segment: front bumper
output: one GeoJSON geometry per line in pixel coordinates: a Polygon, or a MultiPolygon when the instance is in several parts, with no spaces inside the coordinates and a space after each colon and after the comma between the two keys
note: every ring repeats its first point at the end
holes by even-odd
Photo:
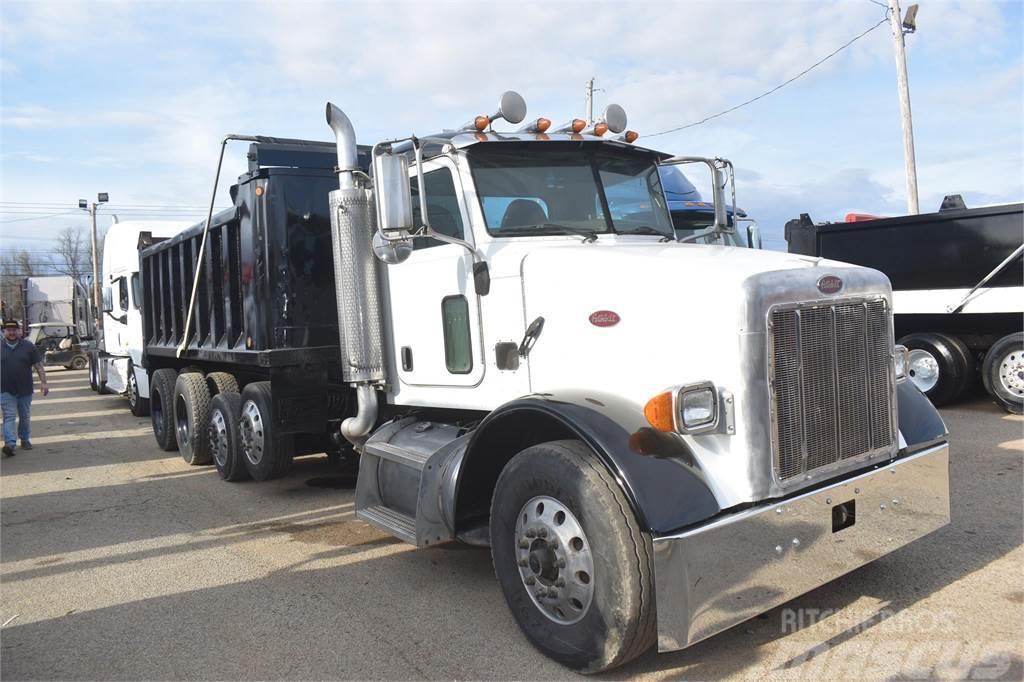
{"type": "Polygon", "coordinates": [[[654,539],[656,602],[659,652],[682,649],[811,590],[899,548],[949,523],[948,444],[943,444],[835,484],[774,504],[757,507],[716,519],[697,529],[654,539]],[[835,532],[833,507],[852,502],[855,510],[854,523],[835,532]]]}

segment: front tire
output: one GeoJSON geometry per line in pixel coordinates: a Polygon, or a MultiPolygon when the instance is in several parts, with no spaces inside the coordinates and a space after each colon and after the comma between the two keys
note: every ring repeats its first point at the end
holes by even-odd
{"type": "Polygon", "coordinates": [[[155,371],[152,375],[150,381],[150,398],[151,420],[153,432],[158,445],[162,450],[170,452],[178,449],[175,433],[173,407],[174,388],[177,374],[173,368],[163,368],[155,371]]]}
{"type": "Polygon", "coordinates": [[[131,362],[129,362],[128,371],[128,377],[127,396],[130,410],[133,415],[137,417],[144,417],[149,415],[150,411],[150,400],[140,396],[135,368],[131,362]]]}
{"type": "Polygon", "coordinates": [[[240,428],[241,448],[247,470],[254,480],[261,481],[279,477],[285,474],[290,468],[292,459],[290,439],[279,435],[273,418],[271,388],[270,382],[262,381],[248,384],[241,393],[240,428]]]}
{"type": "Polygon", "coordinates": [[[236,392],[222,392],[213,397],[210,408],[208,442],[212,458],[218,472],[222,479],[232,482],[248,478],[249,474],[245,464],[239,440],[239,416],[241,408],[241,396],[236,392]]]}
{"type": "Polygon", "coordinates": [[[85,369],[88,365],[88,360],[83,356],[75,356],[71,361],[68,369],[79,370],[85,369]]]}
{"type": "Polygon", "coordinates": [[[597,673],[620,665],[644,653],[655,642],[655,618],[653,584],[653,556],[650,536],[642,531],[625,497],[609,472],[582,442],[569,440],[538,444],[519,453],[506,465],[498,480],[491,505],[490,530],[494,567],[507,603],[524,634],[537,649],[567,667],[585,673],[597,673]]]}
{"type": "Polygon", "coordinates": [[[174,415],[175,431],[178,447],[185,462],[191,465],[207,464],[211,460],[208,444],[208,422],[211,398],[203,374],[197,372],[179,373],[174,389],[174,415]]]}
{"type": "Polygon", "coordinates": [[[992,398],[1006,410],[1015,414],[1021,414],[1024,409],[1024,333],[1017,332],[1003,337],[990,346],[983,362],[982,375],[985,388],[992,398]]]}

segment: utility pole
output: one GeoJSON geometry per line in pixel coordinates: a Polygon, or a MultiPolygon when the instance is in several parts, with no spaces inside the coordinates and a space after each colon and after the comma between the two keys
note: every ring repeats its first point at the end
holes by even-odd
{"type": "Polygon", "coordinates": [[[913,5],[909,8],[906,20],[903,20],[898,0],[888,0],[890,18],[897,71],[897,76],[904,147],[908,214],[915,215],[919,213],[918,193],[916,167],[909,88],[906,62],[904,34],[915,30],[917,5],[913,5]]]}
{"type": "Polygon", "coordinates": [[[593,125],[593,104],[594,80],[593,76],[586,84],[586,114],[587,126],[593,125]]]}
{"type": "Polygon", "coordinates": [[[102,299],[99,272],[97,227],[96,222],[96,212],[99,205],[108,201],[108,193],[98,193],[96,202],[91,204],[83,199],[79,199],[79,208],[88,212],[91,219],[91,252],[93,285],[94,323],[97,332],[101,332],[103,328],[103,320],[102,299]]]}

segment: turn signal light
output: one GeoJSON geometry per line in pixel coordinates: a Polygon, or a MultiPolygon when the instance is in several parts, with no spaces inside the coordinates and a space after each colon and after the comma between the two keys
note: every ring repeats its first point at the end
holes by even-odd
{"type": "Polygon", "coordinates": [[[654,429],[664,432],[670,432],[675,431],[675,424],[673,412],[673,405],[674,393],[670,390],[657,395],[649,400],[643,408],[644,415],[648,422],[654,429]]]}

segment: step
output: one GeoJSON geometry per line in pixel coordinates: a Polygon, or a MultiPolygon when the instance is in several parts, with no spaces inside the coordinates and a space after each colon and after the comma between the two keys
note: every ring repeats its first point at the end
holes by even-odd
{"type": "Polygon", "coordinates": [[[415,518],[381,505],[377,505],[355,511],[357,517],[381,529],[410,544],[416,545],[415,518]]]}
{"type": "Polygon", "coordinates": [[[420,471],[424,468],[429,457],[430,453],[422,453],[410,450],[381,441],[369,441],[364,446],[364,452],[420,471]]]}

